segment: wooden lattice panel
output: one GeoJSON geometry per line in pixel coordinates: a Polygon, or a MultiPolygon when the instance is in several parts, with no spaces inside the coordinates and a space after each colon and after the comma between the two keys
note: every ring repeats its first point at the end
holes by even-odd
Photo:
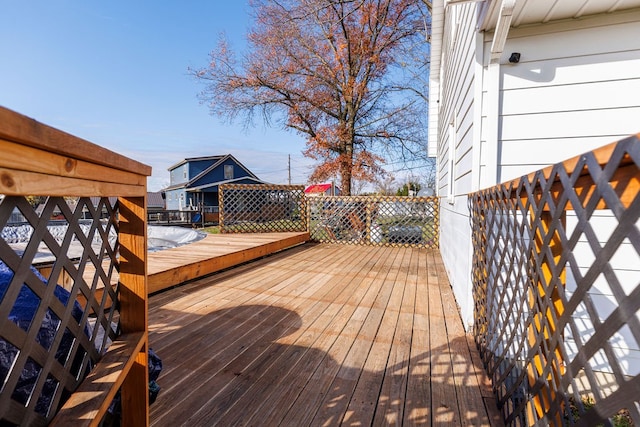
{"type": "Polygon", "coordinates": [[[71,202],[61,197],[50,197],[36,211],[23,196],[7,196],[0,203],[0,264],[2,276],[0,294],[0,424],[46,425],[69,394],[76,389],[90,368],[96,364],[112,340],[116,338],[118,315],[118,273],[116,267],[119,248],[117,219],[118,211],[117,201],[110,202],[108,198],[99,198],[96,205],[88,198],[80,198],[71,202]]]}
{"type": "Polygon", "coordinates": [[[311,237],[314,241],[335,243],[384,246],[412,246],[432,248],[438,248],[438,197],[387,197],[365,196],[323,196],[308,198],[311,237]]]}
{"type": "Polygon", "coordinates": [[[475,317],[475,336],[506,421],[511,425],[610,425],[623,419],[640,424],[640,142],[636,136],[513,181],[471,194],[469,200],[472,222],[475,317]]]}
{"type": "Polygon", "coordinates": [[[249,185],[228,184],[220,186],[219,200],[220,220],[220,228],[223,233],[290,232],[301,232],[306,231],[307,223],[306,214],[307,210],[303,186],[267,185],[249,185]]]}

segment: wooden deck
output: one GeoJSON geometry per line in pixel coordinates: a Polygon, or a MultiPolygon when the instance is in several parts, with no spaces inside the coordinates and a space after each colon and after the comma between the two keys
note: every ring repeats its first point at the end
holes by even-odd
{"type": "Polygon", "coordinates": [[[148,292],[152,293],[249,261],[253,260],[308,241],[310,236],[308,232],[291,232],[287,233],[224,234],[207,235],[203,240],[175,248],[149,253],[148,258],[148,292]]]}
{"type": "Polygon", "coordinates": [[[464,334],[457,308],[438,252],[424,249],[368,247],[306,244],[190,283],[152,296],[149,301],[150,345],[163,360],[164,369],[158,381],[163,390],[150,410],[152,424],[158,426],[251,425],[255,426],[358,425],[500,425],[492,394],[471,338],[464,334]]]}

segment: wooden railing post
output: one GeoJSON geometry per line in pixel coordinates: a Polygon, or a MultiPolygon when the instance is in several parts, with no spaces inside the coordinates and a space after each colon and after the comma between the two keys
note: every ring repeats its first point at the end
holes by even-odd
{"type": "Polygon", "coordinates": [[[145,334],[144,343],[136,357],[129,374],[124,381],[121,389],[122,397],[122,426],[149,426],[148,365],[148,339],[147,335],[148,327],[147,270],[147,248],[146,197],[119,198],[120,210],[120,296],[121,300],[120,323],[123,333],[141,332],[145,334]]]}

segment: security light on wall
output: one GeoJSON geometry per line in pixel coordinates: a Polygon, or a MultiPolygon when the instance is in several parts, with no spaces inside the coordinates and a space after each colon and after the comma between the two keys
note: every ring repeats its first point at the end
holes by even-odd
{"type": "Polygon", "coordinates": [[[513,52],[509,58],[508,61],[511,63],[518,63],[520,60],[521,54],[517,52],[513,52]]]}

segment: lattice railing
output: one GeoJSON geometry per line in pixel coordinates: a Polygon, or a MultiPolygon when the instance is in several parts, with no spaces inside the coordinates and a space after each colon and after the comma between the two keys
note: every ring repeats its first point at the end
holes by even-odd
{"type": "Polygon", "coordinates": [[[471,194],[469,199],[474,247],[473,268],[475,311],[475,336],[507,423],[513,425],[625,425],[640,424],[640,139],[632,137],[519,179],[471,194]]]}
{"type": "Polygon", "coordinates": [[[350,244],[390,246],[412,246],[432,248],[438,248],[438,225],[439,199],[434,197],[355,196],[324,196],[308,198],[311,239],[317,241],[350,244]]]}
{"type": "Polygon", "coordinates": [[[228,233],[283,232],[303,232],[307,230],[307,209],[303,186],[271,185],[254,185],[226,184],[220,186],[219,199],[220,212],[219,217],[221,232],[228,233]]]}
{"type": "Polygon", "coordinates": [[[0,418],[0,425],[98,425],[116,392],[122,390],[122,425],[148,425],[146,254],[146,176],[151,173],[148,167],[0,107],[0,222],[0,418]]]}
{"type": "Polygon", "coordinates": [[[108,198],[101,199],[99,208],[94,207],[89,198],[83,198],[74,206],[69,206],[64,197],[48,198],[39,215],[25,197],[5,197],[0,204],[0,226],[3,238],[0,242],[0,353],[3,359],[0,363],[0,382],[6,390],[0,398],[6,409],[3,416],[6,420],[23,421],[29,407],[34,405],[35,419],[48,418],[55,413],[65,393],[54,393],[58,390],[70,392],[76,389],[90,368],[98,363],[108,344],[117,338],[118,304],[118,279],[116,256],[119,250],[117,236],[117,205],[110,205],[108,198]],[[11,224],[6,221],[16,210],[25,218],[25,223],[11,224]],[[108,219],[101,222],[100,217],[102,209],[108,211],[108,219]],[[83,228],[79,220],[82,216],[91,218],[83,228]],[[55,226],[50,220],[57,211],[55,226]]]}

